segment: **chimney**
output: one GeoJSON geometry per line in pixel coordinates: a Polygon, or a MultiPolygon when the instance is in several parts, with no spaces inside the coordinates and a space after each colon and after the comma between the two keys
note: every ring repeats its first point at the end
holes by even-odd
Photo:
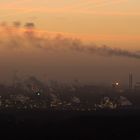
{"type": "Polygon", "coordinates": [[[129,75],[129,89],[132,89],[133,87],[133,77],[131,72],[129,75]]]}

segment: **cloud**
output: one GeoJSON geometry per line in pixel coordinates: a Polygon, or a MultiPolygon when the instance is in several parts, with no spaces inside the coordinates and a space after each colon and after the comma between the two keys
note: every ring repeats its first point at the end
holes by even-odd
{"type": "MultiPolygon", "coordinates": [[[[6,16],[13,16],[21,14],[32,13],[45,13],[58,14],[62,13],[75,14],[89,14],[101,16],[139,16],[140,14],[140,12],[138,11],[132,11],[124,10],[127,12],[121,11],[117,11],[107,10],[98,9],[98,7],[105,6],[113,4],[115,5],[122,4],[127,4],[128,0],[91,0],[85,1],[87,0],[81,0],[81,2],[74,3],[70,4],[63,4],[63,6],[60,6],[62,5],[56,7],[50,6],[35,6],[24,6],[20,4],[25,3],[27,4],[29,1],[26,1],[26,0],[22,2],[16,2],[16,1],[12,4],[8,4],[0,5],[0,9],[3,10],[14,10],[19,12],[9,13],[11,14],[5,14],[1,15],[1,17],[6,16]]],[[[30,2],[34,2],[31,0],[30,1],[30,2]]]]}

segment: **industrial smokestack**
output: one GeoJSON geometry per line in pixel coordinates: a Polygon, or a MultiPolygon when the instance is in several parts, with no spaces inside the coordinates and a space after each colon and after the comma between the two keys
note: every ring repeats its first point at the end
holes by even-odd
{"type": "Polygon", "coordinates": [[[132,89],[133,87],[133,76],[131,72],[129,75],[129,89],[132,89]]]}

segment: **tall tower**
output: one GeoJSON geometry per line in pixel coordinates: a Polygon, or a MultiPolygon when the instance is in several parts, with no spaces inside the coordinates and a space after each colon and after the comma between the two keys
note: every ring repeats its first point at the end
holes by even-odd
{"type": "Polygon", "coordinates": [[[133,85],[133,77],[131,72],[129,75],[129,89],[132,89],[133,85]]]}

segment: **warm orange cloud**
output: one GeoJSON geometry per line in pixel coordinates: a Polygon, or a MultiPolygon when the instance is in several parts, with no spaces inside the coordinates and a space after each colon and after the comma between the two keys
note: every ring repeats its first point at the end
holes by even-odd
{"type": "Polygon", "coordinates": [[[0,15],[1,16],[5,16],[16,15],[24,13],[31,13],[35,12],[40,13],[38,12],[43,13],[52,13],[56,14],[65,13],[75,14],[75,13],[79,14],[77,13],[82,14],[88,14],[102,16],[140,16],[140,12],[135,11],[133,12],[115,12],[103,11],[89,10],[79,9],[71,10],[67,8],[69,7],[61,8],[53,8],[55,9],[51,8],[33,8],[19,7],[15,8],[17,7],[10,7],[12,8],[5,7],[1,7],[1,11],[3,8],[4,10],[9,9],[18,11],[12,14],[0,15]]]}
{"type": "MultiPolygon", "coordinates": [[[[139,16],[140,14],[140,12],[136,11],[130,12],[132,11],[127,12],[115,11],[114,12],[101,10],[97,10],[89,8],[89,6],[102,6],[110,4],[121,4],[123,2],[127,2],[128,0],[95,0],[90,0],[86,1],[84,0],[80,0],[82,1],[81,3],[77,3],[73,5],[65,5],[61,7],[53,8],[55,7],[48,7],[50,6],[44,7],[43,5],[40,7],[29,7],[23,6],[20,4],[28,2],[32,2],[32,0],[25,0],[23,1],[16,1],[10,4],[9,3],[1,5],[0,6],[0,10],[16,10],[17,12],[11,15],[14,15],[24,13],[40,12],[45,13],[56,13],[54,14],[63,13],[69,13],[74,14],[76,13],[89,14],[101,16],[139,16]]],[[[0,15],[3,16],[5,15],[0,15]]]]}

